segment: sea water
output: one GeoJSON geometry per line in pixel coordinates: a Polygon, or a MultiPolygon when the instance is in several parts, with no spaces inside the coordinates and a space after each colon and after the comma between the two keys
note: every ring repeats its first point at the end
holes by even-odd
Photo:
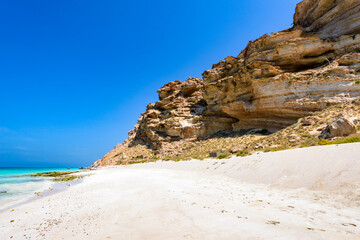
{"type": "Polygon", "coordinates": [[[78,169],[58,168],[0,168],[0,211],[9,207],[13,205],[18,204],[32,198],[36,192],[41,192],[50,188],[53,184],[52,178],[42,177],[31,177],[26,175],[45,172],[55,172],[62,171],[77,170],[78,169]]]}

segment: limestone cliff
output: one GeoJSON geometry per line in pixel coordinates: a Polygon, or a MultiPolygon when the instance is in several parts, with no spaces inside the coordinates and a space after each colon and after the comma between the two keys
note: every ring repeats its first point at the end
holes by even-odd
{"type": "Polygon", "coordinates": [[[300,29],[306,32],[316,32],[320,38],[326,39],[332,37],[338,37],[342,35],[350,35],[360,33],[360,26],[359,22],[360,16],[360,0],[305,0],[298,4],[296,10],[294,17],[294,25],[302,27],[300,29]]]}
{"type": "Polygon", "coordinates": [[[191,141],[210,137],[217,132],[222,131],[231,132],[254,128],[266,129],[270,131],[277,131],[294,123],[300,118],[334,105],[349,102],[360,95],[360,0],[304,0],[297,5],[292,28],[281,32],[265,35],[254,41],[250,41],[247,47],[236,57],[227,57],[203,73],[203,79],[191,78],[183,82],[177,81],[168,83],[159,90],[159,101],[154,104],[149,104],[126,143],[126,147],[141,145],[153,149],[158,150],[169,143],[182,140],[191,141]]]}
{"type": "Polygon", "coordinates": [[[179,81],[175,81],[164,85],[158,92],[159,96],[159,101],[154,104],[149,104],[145,113],[143,113],[139,121],[134,138],[133,144],[145,144],[153,148],[160,148],[163,142],[168,142],[177,141],[181,139],[185,139],[205,137],[220,130],[232,131],[231,124],[237,120],[226,118],[206,116],[205,113],[207,108],[207,104],[203,97],[204,91],[204,83],[202,79],[196,78],[190,78],[183,82],[179,81]]]}

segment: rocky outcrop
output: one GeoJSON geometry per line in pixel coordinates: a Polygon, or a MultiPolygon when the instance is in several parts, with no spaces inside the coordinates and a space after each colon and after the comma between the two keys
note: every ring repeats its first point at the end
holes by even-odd
{"type": "Polygon", "coordinates": [[[343,36],[337,39],[337,42],[329,42],[313,37],[309,38],[301,37],[302,33],[298,31],[292,32],[284,32],[262,37],[249,45],[237,58],[229,57],[219,63],[214,65],[212,69],[204,72],[203,76],[205,83],[204,98],[208,105],[207,114],[222,115],[227,115],[238,120],[233,126],[233,131],[245,128],[263,128],[275,131],[292,124],[298,118],[309,115],[315,111],[321,110],[331,105],[350,100],[355,97],[360,95],[360,85],[355,83],[360,79],[359,69],[360,54],[351,52],[360,50],[360,35],[353,36],[343,36]],[[334,52],[329,53],[322,48],[329,45],[334,52]],[[273,44],[276,38],[282,39],[277,43],[273,44]],[[312,57],[306,54],[315,54],[312,57]]]}
{"type": "Polygon", "coordinates": [[[334,121],[329,124],[324,128],[319,136],[319,138],[327,139],[337,137],[347,136],[353,134],[357,132],[357,129],[353,122],[347,117],[340,113],[334,121]]]}
{"type": "Polygon", "coordinates": [[[158,92],[159,96],[159,100],[154,104],[148,104],[146,112],[142,114],[135,129],[136,133],[134,139],[133,144],[145,144],[152,148],[158,149],[163,142],[167,142],[176,141],[182,139],[190,139],[208,136],[220,130],[226,130],[231,131],[232,125],[237,120],[230,118],[218,118],[215,122],[213,116],[204,116],[207,109],[207,104],[203,97],[204,83],[202,79],[196,78],[190,78],[184,82],[176,81],[165,84],[158,92]]]}
{"type": "Polygon", "coordinates": [[[294,27],[288,30],[264,36],[252,42],[236,57],[228,57],[223,61],[213,65],[213,68],[204,72],[203,77],[205,84],[204,98],[208,105],[207,114],[222,115],[227,115],[238,120],[233,126],[233,131],[245,128],[263,128],[275,131],[290,125],[298,118],[309,115],[313,112],[324,109],[330,105],[348,101],[360,95],[360,85],[355,83],[360,79],[359,71],[360,63],[360,34],[359,1],[344,0],[340,1],[316,0],[307,0],[298,4],[294,18],[294,27]]]}
{"type": "Polygon", "coordinates": [[[301,29],[305,32],[316,32],[320,38],[338,37],[342,35],[347,35],[358,34],[360,31],[360,0],[305,0],[298,4],[296,10],[294,17],[294,26],[301,26],[301,29]]]}
{"type": "MultiPolygon", "coordinates": [[[[236,57],[227,57],[202,74],[203,79],[191,78],[183,82],[176,81],[166,84],[158,91],[159,99],[155,104],[149,104],[139,120],[126,143],[106,156],[107,163],[116,157],[118,161],[122,161],[120,149],[138,146],[145,146],[149,149],[157,150],[176,141],[195,141],[202,138],[208,138],[218,131],[232,132],[253,128],[277,131],[294,123],[299,119],[334,105],[350,102],[360,95],[360,0],[304,0],[297,5],[292,29],[265,35],[254,41],[250,41],[246,48],[236,57]]],[[[314,119],[304,119],[303,126],[311,125],[314,119]]]]}

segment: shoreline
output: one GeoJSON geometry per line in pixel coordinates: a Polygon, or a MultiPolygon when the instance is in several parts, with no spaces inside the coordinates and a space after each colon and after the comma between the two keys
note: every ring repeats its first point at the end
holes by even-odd
{"type": "MultiPolygon", "coordinates": [[[[0,208],[0,213],[7,211],[11,209],[22,205],[36,200],[40,198],[48,196],[52,194],[54,194],[61,191],[65,191],[70,185],[75,185],[80,184],[82,180],[81,178],[70,181],[52,181],[56,178],[54,177],[50,177],[36,176],[34,175],[47,173],[49,172],[38,172],[40,173],[35,173],[20,175],[15,175],[12,177],[32,177],[41,178],[44,180],[44,184],[48,182],[48,185],[37,192],[32,192],[30,195],[30,193],[22,198],[17,200],[14,200],[13,203],[9,202],[6,207],[2,208],[0,208]]],[[[70,171],[74,173],[72,174],[83,175],[87,175],[83,173],[86,171],[85,170],[75,171],[77,170],[72,170],[70,171]]],[[[46,169],[48,168],[43,168],[46,169]]],[[[6,195],[5,198],[6,200],[6,195]]]]}
{"type": "Polygon", "coordinates": [[[74,185],[81,184],[82,180],[83,179],[78,179],[80,180],[75,180],[71,182],[71,186],[67,184],[69,184],[70,183],[62,182],[52,182],[52,184],[49,189],[44,189],[43,191],[39,192],[39,196],[34,193],[34,195],[18,201],[15,203],[4,208],[5,209],[0,209],[0,214],[4,212],[8,211],[14,208],[22,206],[22,205],[30,203],[44,197],[50,196],[55,194],[59,192],[65,191],[70,187],[74,185]]]}
{"type": "Polygon", "coordinates": [[[17,207],[13,212],[0,212],[0,230],[7,239],[95,239],[207,239],[360,239],[360,143],[355,144],[333,145],[256,154],[245,157],[233,157],[229,159],[211,159],[174,162],[162,161],[124,166],[106,167],[93,171],[94,174],[83,179],[82,183],[17,207]]]}

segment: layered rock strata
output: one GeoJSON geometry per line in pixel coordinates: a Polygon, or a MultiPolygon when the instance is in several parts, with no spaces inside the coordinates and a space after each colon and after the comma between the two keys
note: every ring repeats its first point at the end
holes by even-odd
{"type": "Polygon", "coordinates": [[[311,36],[299,30],[294,31],[287,31],[264,36],[254,42],[250,42],[247,48],[237,57],[229,57],[219,63],[214,65],[212,69],[204,72],[203,76],[205,83],[204,98],[208,105],[207,114],[226,114],[239,120],[233,126],[233,130],[245,128],[264,128],[274,131],[290,125],[297,119],[323,109],[331,104],[347,101],[360,95],[360,85],[355,82],[360,79],[359,69],[360,57],[360,34],[353,36],[342,36],[331,41],[311,36]]]}
{"type": "Polygon", "coordinates": [[[338,37],[342,35],[348,35],[360,33],[360,0],[305,0],[298,4],[296,10],[294,17],[294,26],[301,26],[301,29],[306,32],[316,32],[320,38],[338,37]]]}
{"type": "Polygon", "coordinates": [[[159,101],[154,104],[149,104],[126,142],[126,147],[142,145],[158,150],[165,143],[181,140],[187,140],[192,141],[201,138],[206,138],[219,131],[225,131],[230,132],[245,129],[257,128],[276,131],[295,123],[298,119],[336,104],[349,102],[356,97],[360,96],[360,0],[304,0],[297,5],[292,28],[281,32],[265,35],[254,41],[250,41],[247,47],[236,57],[227,57],[202,74],[203,79],[195,78],[190,78],[184,82],[176,81],[168,83],[159,90],[159,101]]]}
{"type": "Polygon", "coordinates": [[[207,114],[226,114],[239,120],[233,126],[233,130],[245,128],[265,128],[271,130],[278,130],[291,124],[297,119],[336,103],[347,101],[360,95],[360,85],[355,83],[359,79],[360,53],[360,1],[348,0],[305,0],[298,4],[294,18],[294,27],[288,30],[264,36],[252,42],[236,57],[228,57],[224,60],[214,65],[212,69],[204,72],[203,77],[205,84],[204,98],[208,105],[207,114]]]}
{"type": "Polygon", "coordinates": [[[190,78],[184,82],[178,81],[170,82],[158,90],[159,100],[154,104],[148,104],[146,112],[142,114],[134,131],[136,132],[133,144],[145,144],[152,148],[159,148],[163,142],[167,142],[176,141],[182,139],[190,139],[208,136],[220,130],[231,131],[233,123],[238,120],[228,117],[210,116],[206,116],[207,104],[203,97],[204,91],[204,83],[202,79],[196,78],[190,78]]]}

